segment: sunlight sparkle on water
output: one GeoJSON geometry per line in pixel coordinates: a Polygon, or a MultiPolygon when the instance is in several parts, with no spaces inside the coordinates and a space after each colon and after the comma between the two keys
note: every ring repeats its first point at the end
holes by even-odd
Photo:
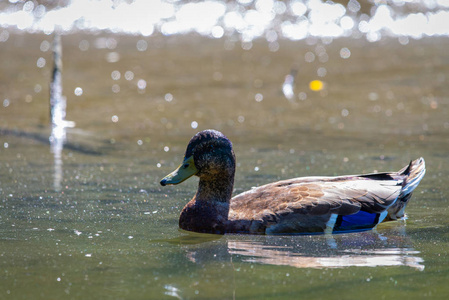
{"type": "Polygon", "coordinates": [[[323,67],[321,67],[317,69],[317,75],[320,77],[325,77],[327,73],[327,69],[323,67]]]}
{"type": "Polygon", "coordinates": [[[119,80],[121,77],[121,75],[119,71],[116,70],[111,73],[111,78],[114,80],[119,80]]]}
{"type": "Polygon", "coordinates": [[[119,93],[120,91],[120,86],[118,84],[114,84],[112,87],[112,92],[115,93],[119,93]]]}
{"type": "Polygon", "coordinates": [[[138,79],[137,86],[139,90],[144,90],[146,88],[147,84],[147,82],[145,80],[141,79],[139,81],[138,79]]]}
{"type": "MultiPolygon", "coordinates": [[[[6,28],[11,27],[32,32],[38,31],[50,34],[56,30],[68,33],[79,31],[109,31],[114,33],[137,34],[148,37],[158,31],[164,35],[184,34],[192,32],[214,38],[237,34],[247,50],[251,48],[251,41],[256,38],[264,38],[270,43],[267,32],[275,32],[279,38],[298,40],[311,36],[320,37],[334,37],[350,36],[355,31],[362,33],[371,41],[376,41],[386,35],[399,37],[404,36],[419,38],[426,36],[449,35],[449,28],[446,21],[449,16],[449,0],[419,1],[401,1],[383,2],[371,7],[371,15],[362,14],[361,5],[357,0],[351,0],[345,5],[328,1],[312,0],[306,2],[297,0],[283,1],[264,0],[231,2],[213,1],[191,2],[187,1],[105,0],[77,0],[49,9],[32,1],[10,1],[9,7],[0,12],[0,27],[6,28]]],[[[139,40],[136,46],[139,51],[145,51],[149,44],[144,40],[139,40]]],[[[1,40],[7,40],[7,31],[2,31],[1,40]]],[[[277,44],[271,44],[270,51],[277,51],[277,44]]],[[[88,46],[80,43],[79,48],[84,51],[88,46]]],[[[112,50],[115,45],[111,44],[106,47],[112,50]]]]}
{"type": "Polygon", "coordinates": [[[89,49],[90,45],[88,41],[86,40],[82,40],[81,42],[80,40],[79,46],[78,46],[81,51],[87,51],[89,49]]]}
{"type": "Polygon", "coordinates": [[[138,51],[143,51],[147,50],[148,45],[146,41],[144,40],[140,40],[138,41],[136,46],[138,51]]]}
{"type": "Polygon", "coordinates": [[[351,53],[349,49],[347,48],[342,48],[340,51],[340,57],[344,59],[348,59],[350,57],[351,53]]]}
{"type": "Polygon", "coordinates": [[[0,42],[6,42],[9,38],[9,32],[6,30],[4,30],[0,32],[0,42]]]}
{"type": "Polygon", "coordinates": [[[46,61],[45,58],[41,57],[37,60],[36,66],[37,65],[38,68],[42,68],[46,65],[46,61]]]}
{"type": "Polygon", "coordinates": [[[315,54],[312,52],[307,52],[304,57],[306,62],[309,62],[310,63],[314,61],[315,59],[315,54]]]}
{"type": "Polygon", "coordinates": [[[116,52],[110,52],[106,54],[106,61],[110,63],[115,63],[119,61],[120,59],[120,54],[116,52]]]}
{"type": "Polygon", "coordinates": [[[77,96],[81,96],[83,93],[83,89],[80,87],[76,87],[74,91],[74,94],[77,96]]]}
{"type": "Polygon", "coordinates": [[[130,81],[134,79],[134,73],[131,71],[126,71],[125,74],[125,76],[124,74],[126,80],[130,81]]]}
{"type": "Polygon", "coordinates": [[[173,100],[174,98],[172,94],[171,93],[167,93],[166,95],[165,93],[164,99],[168,102],[174,101],[173,100]]]}
{"type": "Polygon", "coordinates": [[[40,84],[36,84],[34,87],[34,92],[36,93],[40,93],[42,90],[42,86],[40,84]]]}
{"type": "Polygon", "coordinates": [[[369,100],[374,101],[378,100],[379,98],[379,97],[378,93],[374,92],[370,92],[368,96],[369,100]]]}
{"type": "Polygon", "coordinates": [[[43,40],[45,41],[42,41],[40,45],[40,49],[42,52],[46,52],[50,49],[51,45],[50,42],[46,41],[48,40],[43,40]]]}

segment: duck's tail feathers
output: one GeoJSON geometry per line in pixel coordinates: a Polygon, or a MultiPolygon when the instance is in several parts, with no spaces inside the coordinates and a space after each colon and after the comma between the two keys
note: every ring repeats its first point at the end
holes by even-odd
{"type": "Polygon", "coordinates": [[[396,201],[393,205],[388,208],[388,214],[387,219],[391,220],[395,220],[401,218],[405,216],[404,210],[408,202],[412,195],[412,193],[419,184],[426,172],[424,159],[422,157],[410,162],[409,166],[408,165],[396,173],[401,176],[405,176],[402,186],[401,192],[396,201]]]}
{"type": "Polygon", "coordinates": [[[418,185],[424,176],[426,171],[425,166],[425,162],[423,158],[421,158],[411,161],[409,165],[405,167],[398,172],[401,175],[405,175],[407,176],[403,183],[402,191],[401,192],[399,198],[405,197],[413,192],[413,191],[418,185]]]}

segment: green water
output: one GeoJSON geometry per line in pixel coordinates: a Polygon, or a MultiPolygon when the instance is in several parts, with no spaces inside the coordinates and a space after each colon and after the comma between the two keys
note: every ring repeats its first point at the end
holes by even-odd
{"type": "Polygon", "coordinates": [[[76,122],[76,127],[68,130],[68,138],[59,166],[49,148],[48,85],[51,72],[51,52],[40,50],[43,40],[51,42],[51,35],[12,34],[3,44],[0,78],[0,199],[0,299],[303,299],[383,299],[446,299],[449,294],[449,264],[447,259],[449,244],[448,198],[449,102],[449,40],[436,38],[412,41],[405,46],[390,38],[374,44],[359,40],[338,39],[330,44],[283,41],[278,52],[270,52],[265,42],[255,42],[251,50],[242,50],[239,43],[194,37],[147,37],[148,49],[142,52],[135,48],[139,37],[80,35],[64,36],[64,92],[68,99],[67,119],[76,122]],[[399,170],[412,159],[424,156],[428,170],[407,209],[408,220],[379,225],[376,231],[329,236],[219,236],[190,233],[178,230],[178,214],[195,192],[197,180],[193,179],[174,187],[160,187],[158,181],[181,162],[187,142],[197,131],[208,128],[220,129],[233,141],[238,163],[234,194],[265,183],[298,176],[350,174],[377,171],[399,170]],[[284,77],[296,63],[300,66],[294,93],[305,93],[288,102],[280,91],[284,77]],[[323,47],[330,59],[326,62],[304,62],[306,52],[322,52],[323,47]],[[114,39],[117,45],[114,49],[96,49],[95,40],[105,37],[114,39]],[[322,92],[309,91],[308,83],[316,78],[326,83],[322,92]],[[342,59],[339,54],[345,46],[352,52],[348,59],[342,59]],[[86,52],[79,49],[80,41],[87,41],[91,47],[86,52]],[[319,67],[325,67],[328,73],[322,78],[315,75],[319,67]],[[120,71],[120,80],[111,79],[112,71],[120,71]],[[40,69],[35,63],[41,57],[47,61],[40,69]],[[137,82],[145,79],[146,89],[138,89],[137,82]],[[119,61],[111,62],[111,51],[119,55],[119,61]],[[134,76],[130,81],[125,78],[126,71],[132,71],[134,76]],[[78,86],[84,91],[79,97],[73,93],[78,86]]]}

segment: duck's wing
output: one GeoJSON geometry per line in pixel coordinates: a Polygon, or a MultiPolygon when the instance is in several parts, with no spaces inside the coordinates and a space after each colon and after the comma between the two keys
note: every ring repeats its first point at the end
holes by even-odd
{"type": "Polygon", "coordinates": [[[286,222],[296,228],[292,223],[301,223],[305,225],[295,230],[307,230],[307,226],[317,227],[313,231],[325,230],[332,218],[340,216],[355,215],[362,211],[366,213],[376,215],[382,213],[395,202],[401,192],[402,178],[394,178],[387,176],[380,178],[363,177],[357,176],[325,177],[315,177],[301,178],[282,181],[262,186],[236,196],[231,201],[230,219],[253,220],[260,223],[259,225],[269,227],[274,225],[284,227],[286,222]]]}
{"type": "Polygon", "coordinates": [[[353,214],[361,210],[372,213],[380,213],[393,204],[401,191],[403,179],[388,177],[389,180],[382,180],[354,175],[356,176],[328,177],[309,177],[286,180],[258,187],[236,196],[231,201],[231,209],[239,213],[254,214],[258,214],[265,210],[269,210],[275,213],[288,209],[297,211],[299,213],[315,215],[330,213],[342,215],[353,214]]]}

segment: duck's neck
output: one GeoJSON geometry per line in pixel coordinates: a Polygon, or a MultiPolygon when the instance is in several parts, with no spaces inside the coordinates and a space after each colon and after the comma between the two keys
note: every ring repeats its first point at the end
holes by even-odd
{"type": "Polygon", "coordinates": [[[223,203],[229,203],[232,196],[234,177],[232,176],[221,176],[210,179],[206,179],[200,178],[198,189],[195,197],[197,201],[213,201],[223,203]]]}
{"type": "Polygon", "coordinates": [[[234,178],[232,177],[208,179],[200,178],[198,190],[194,197],[184,208],[181,213],[179,221],[179,226],[183,229],[191,231],[209,233],[220,233],[222,234],[226,232],[226,225],[228,221],[229,205],[232,194],[234,178]]]}

